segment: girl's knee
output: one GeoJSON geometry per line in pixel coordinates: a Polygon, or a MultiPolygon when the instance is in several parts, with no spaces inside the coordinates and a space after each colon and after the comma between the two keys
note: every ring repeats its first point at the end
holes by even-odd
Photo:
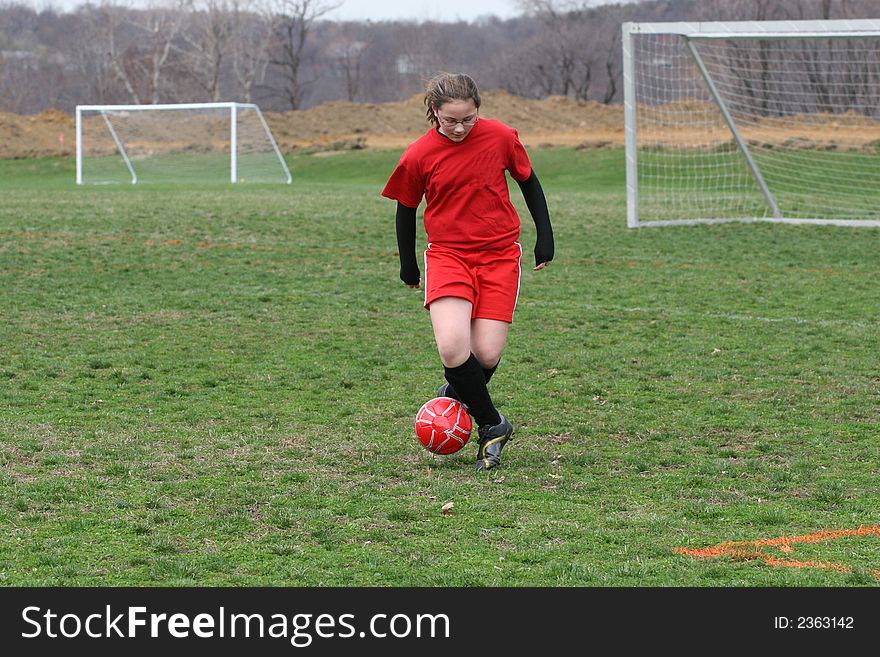
{"type": "Polygon", "coordinates": [[[485,369],[491,369],[497,365],[501,357],[501,349],[497,348],[481,348],[474,345],[473,352],[481,367],[485,369]]]}
{"type": "Polygon", "coordinates": [[[438,343],[438,351],[442,362],[445,367],[456,367],[462,364],[469,358],[470,354],[469,346],[465,343],[464,344],[457,341],[446,342],[438,343]]]}

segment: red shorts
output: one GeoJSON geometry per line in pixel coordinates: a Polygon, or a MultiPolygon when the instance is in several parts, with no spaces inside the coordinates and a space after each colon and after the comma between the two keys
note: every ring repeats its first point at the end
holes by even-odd
{"type": "Polygon", "coordinates": [[[511,323],[518,297],[521,275],[522,245],[517,242],[510,246],[496,250],[466,251],[430,244],[425,252],[425,308],[429,307],[432,302],[443,297],[463,298],[473,305],[472,318],[492,319],[511,323]]]}

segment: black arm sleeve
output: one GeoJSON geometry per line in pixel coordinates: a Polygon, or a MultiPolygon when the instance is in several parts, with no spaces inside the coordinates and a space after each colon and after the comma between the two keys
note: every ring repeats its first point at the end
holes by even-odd
{"type": "Polygon", "coordinates": [[[409,208],[398,201],[396,215],[396,231],[400,263],[400,279],[408,285],[418,285],[421,276],[415,255],[416,233],[416,208],[409,208]]]}
{"type": "Polygon", "coordinates": [[[530,213],[536,226],[537,238],[534,251],[535,255],[536,266],[552,260],[554,256],[554,238],[547,205],[542,187],[533,169],[528,179],[523,182],[518,182],[530,213]]]}

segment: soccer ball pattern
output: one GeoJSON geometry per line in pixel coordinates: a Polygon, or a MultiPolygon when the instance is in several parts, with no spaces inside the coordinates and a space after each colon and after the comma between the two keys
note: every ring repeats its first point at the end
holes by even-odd
{"type": "Polygon", "coordinates": [[[426,402],[419,410],[416,417],[415,428],[416,436],[424,447],[435,454],[446,455],[456,452],[462,448],[469,440],[472,428],[472,421],[465,406],[460,402],[448,397],[437,397],[426,402]]]}

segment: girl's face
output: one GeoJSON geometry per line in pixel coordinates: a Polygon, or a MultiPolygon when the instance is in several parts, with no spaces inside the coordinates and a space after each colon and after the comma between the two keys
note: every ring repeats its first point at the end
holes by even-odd
{"type": "Polygon", "coordinates": [[[478,119],[478,110],[472,98],[465,100],[454,100],[448,101],[439,107],[434,107],[434,114],[438,121],[440,132],[453,141],[460,142],[466,138],[478,119]]]}

